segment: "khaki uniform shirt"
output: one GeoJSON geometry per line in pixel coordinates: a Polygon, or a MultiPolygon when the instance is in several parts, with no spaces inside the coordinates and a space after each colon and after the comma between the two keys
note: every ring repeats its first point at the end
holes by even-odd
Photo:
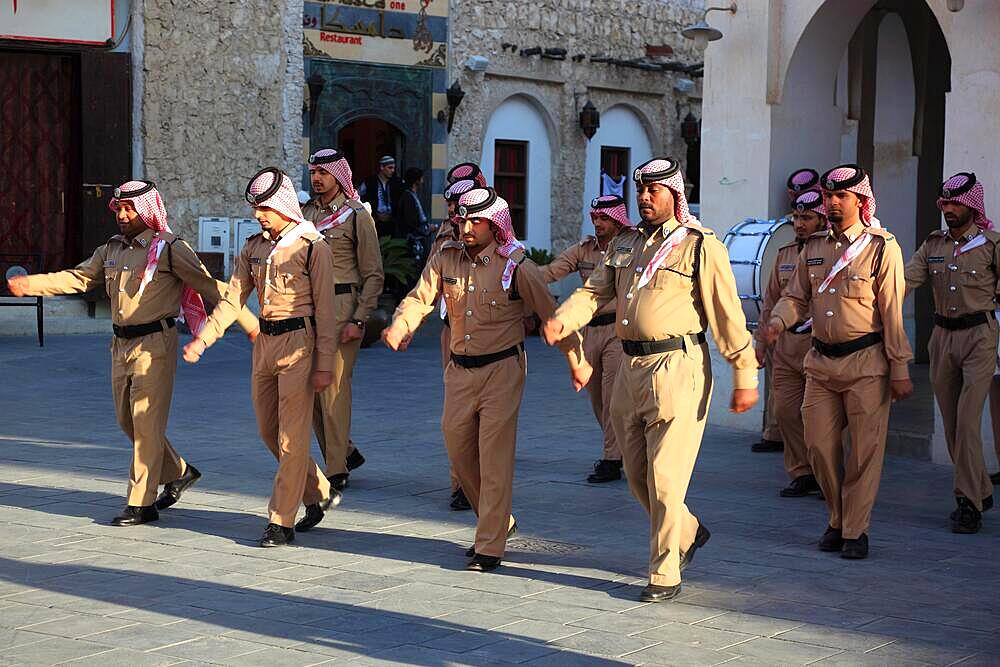
{"type": "Polygon", "coordinates": [[[428,253],[428,258],[436,255],[442,248],[447,241],[459,241],[457,226],[449,220],[445,220],[441,224],[433,241],[428,253]]]}
{"type": "Polygon", "coordinates": [[[288,246],[280,248],[269,257],[281,235],[273,241],[266,232],[251,236],[244,245],[229,284],[222,298],[206,324],[200,336],[206,346],[212,345],[223,333],[247,299],[252,290],[256,289],[262,319],[281,320],[298,317],[315,317],[315,371],[331,371],[338,344],[334,305],[334,289],[333,266],[330,247],[324,243],[318,243],[320,236],[305,233],[288,246]],[[306,265],[310,244],[312,250],[308,268],[306,265]]]}
{"type": "Polygon", "coordinates": [[[998,267],[1000,263],[1000,234],[992,231],[981,231],[973,225],[970,231],[956,242],[947,231],[939,230],[931,233],[905,267],[906,290],[913,290],[931,279],[936,314],[947,317],[958,317],[978,312],[993,311],[996,307],[995,297],[998,292],[998,267]],[[955,250],[981,235],[985,238],[985,243],[954,257],[955,250]]]}
{"type": "MultiPolygon", "coordinates": [[[[804,241],[796,241],[780,247],[765,291],[761,308],[760,325],[756,333],[759,341],[765,324],[770,321],[772,311],[794,273],[800,252],[805,245],[804,241]]],[[[811,333],[807,330],[802,333],[786,331],[781,334],[775,345],[775,354],[780,354],[781,359],[799,370],[802,370],[802,360],[811,348],[811,333]]]]}
{"type": "Polygon", "coordinates": [[[381,249],[374,221],[363,205],[356,200],[349,200],[341,193],[331,201],[329,206],[323,207],[319,199],[315,198],[302,207],[304,218],[316,224],[335,213],[345,205],[350,207],[354,212],[346,221],[336,227],[321,232],[332,250],[333,262],[333,283],[352,284],[358,287],[357,305],[350,319],[365,322],[377,306],[379,296],[382,292],[384,283],[381,249]]]}
{"type": "Polygon", "coordinates": [[[909,379],[908,365],[913,355],[903,327],[902,304],[905,291],[904,267],[900,248],[893,235],[881,228],[866,228],[858,221],[841,235],[832,229],[812,234],[798,258],[796,269],[781,298],[771,311],[771,316],[780,320],[786,329],[813,314],[813,336],[823,342],[832,344],[848,342],[873,332],[882,332],[891,381],[909,379]],[[834,264],[860,235],[866,231],[873,236],[872,241],[851,263],[838,273],[827,290],[821,294],[818,289],[834,264]]]}
{"type": "MultiPolygon", "coordinates": [[[[86,292],[103,284],[110,300],[112,323],[121,326],[135,326],[178,316],[184,285],[188,285],[207,300],[207,308],[219,301],[227,285],[214,279],[188,244],[169,232],[156,233],[149,228],[130,240],[122,235],[116,235],[96,250],[92,256],[72,269],[27,277],[27,293],[43,296],[86,292]],[[156,271],[140,298],[136,297],[146,268],[149,246],[155,239],[164,239],[168,244],[160,253],[156,271]]],[[[238,309],[230,323],[238,318],[240,326],[249,333],[257,328],[257,320],[250,311],[238,309]]]]}
{"type": "Polygon", "coordinates": [[[718,349],[734,368],[734,389],[748,389],[757,387],[757,364],[725,247],[708,228],[688,224],[689,234],[660,265],[654,277],[642,289],[637,286],[642,272],[669,233],[678,228],[679,223],[673,218],[659,226],[644,225],[624,230],[611,241],[607,258],[578,290],[558,308],[556,316],[567,330],[576,330],[585,325],[594,314],[617,296],[616,333],[621,340],[652,341],[700,333],[711,327],[718,349]]]}
{"type": "MultiPolygon", "coordinates": [[[[585,282],[599,265],[604,263],[606,259],[606,251],[600,249],[598,240],[593,235],[588,237],[566,249],[550,263],[542,267],[544,278],[547,283],[555,282],[574,272],[579,272],[581,279],[585,282]]],[[[598,315],[616,312],[616,301],[612,300],[598,311],[598,315]]]]}
{"type": "MultiPolygon", "coordinates": [[[[406,325],[408,333],[412,333],[431,310],[439,293],[443,294],[446,301],[451,332],[450,352],[461,355],[484,355],[501,351],[524,342],[523,314],[526,305],[544,321],[555,312],[555,303],[544,282],[540,269],[518,249],[510,257],[519,262],[511,289],[504,291],[501,281],[507,260],[498,253],[496,244],[492,242],[476,256],[470,257],[461,242],[448,241],[440,252],[429,259],[417,284],[396,310],[395,317],[406,325]],[[515,291],[520,298],[512,298],[515,291]]],[[[559,343],[573,368],[583,362],[582,338],[576,334],[559,343]]]]}

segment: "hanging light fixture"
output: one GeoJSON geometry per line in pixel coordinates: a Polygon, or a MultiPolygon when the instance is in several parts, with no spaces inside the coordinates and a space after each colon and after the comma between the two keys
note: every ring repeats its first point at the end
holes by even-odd
{"type": "Polygon", "coordinates": [[[579,121],[581,129],[589,141],[595,134],[600,125],[600,113],[589,99],[579,113],[579,121]]]}
{"type": "Polygon", "coordinates": [[[725,11],[735,14],[737,10],[737,5],[734,1],[729,7],[710,7],[705,10],[701,20],[694,24],[683,29],[681,33],[683,37],[693,40],[697,49],[704,50],[709,42],[718,40],[723,37],[723,33],[707,23],[707,16],[710,11],[725,11]]]}

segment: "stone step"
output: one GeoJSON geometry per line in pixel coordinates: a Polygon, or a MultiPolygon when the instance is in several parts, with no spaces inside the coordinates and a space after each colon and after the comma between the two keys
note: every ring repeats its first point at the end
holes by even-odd
{"type": "MultiPolygon", "coordinates": [[[[103,333],[110,330],[110,312],[106,303],[97,303],[95,318],[88,315],[88,305],[80,296],[43,297],[44,334],[84,334],[103,333]]],[[[3,296],[0,300],[0,336],[9,336],[36,335],[36,314],[34,297],[20,299],[3,296]],[[25,304],[16,306],[3,305],[12,303],[25,304]]]]}

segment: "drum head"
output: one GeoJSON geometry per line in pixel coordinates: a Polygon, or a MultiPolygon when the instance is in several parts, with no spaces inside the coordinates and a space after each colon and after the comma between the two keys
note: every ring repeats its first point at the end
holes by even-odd
{"type": "Polygon", "coordinates": [[[730,260],[748,327],[752,329],[756,328],[760,316],[764,290],[774,266],[779,248],[794,240],[794,228],[788,219],[770,220],[760,220],[748,219],[734,226],[725,237],[724,241],[729,253],[730,260]]]}
{"type": "Polygon", "coordinates": [[[772,233],[765,247],[761,262],[760,283],[758,286],[759,292],[763,297],[763,292],[769,280],[774,267],[779,249],[783,246],[794,241],[795,237],[794,227],[790,221],[786,221],[772,229],[772,233]]]}

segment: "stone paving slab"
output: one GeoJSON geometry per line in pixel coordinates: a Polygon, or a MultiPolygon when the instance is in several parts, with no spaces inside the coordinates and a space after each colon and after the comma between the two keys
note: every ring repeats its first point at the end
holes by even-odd
{"type": "Polygon", "coordinates": [[[520,419],[514,509],[520,529],[500,570],[488,576],[464,571],[464,550],[473,538],[473,516],[448,510],[447,465],[439,430],[442,391],[436,337],[420,335],[402,356],[378,347],[363,351],[355,373],[354,439],[369,461],[354,473],[343,504],[289,548],[265,550],[253,546],[263,528],[275,462],[259,441],[248,395],[249,346],[238,336],[222,340],[196,368],[180,363],[169,435],[178,450],[202,471],[204,478],[156,523],[127,530],[106,525],[122,505],[130,447],[115,422],[108,380],[106,336],[52,336],[41,350],[28,338],[5,338],[0,348],[0,530],[0,665],[363,665],[771,665],[994,665],[1000,650],[1000,532],[990,512],[979,535],[959,537],[949,532],[951,470],[925,462],[888,458],[872,528],[872,557],[854,564],[815,550],[826,523],[824,505],[815,499],[780,499],[776,492],[785,482],[780,456],[750,454],[754,423],[741,430],[709,425],[687,502],[714,534],[686,575],[683,593],[674,602],[647,606],[636,601],[645,576],[648,521],[623,482],[594,486],[583,481],[601,441],[585,398],[573,394],[560,355],[529,339],[529,379],[520,419]]]}

